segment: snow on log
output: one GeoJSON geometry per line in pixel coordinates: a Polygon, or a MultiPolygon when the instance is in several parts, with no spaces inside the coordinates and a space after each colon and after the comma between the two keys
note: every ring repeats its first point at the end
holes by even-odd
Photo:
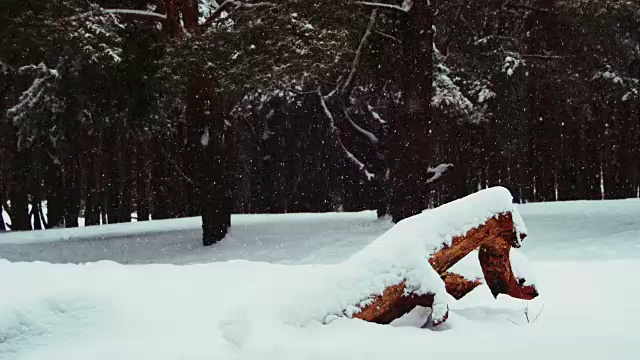
{"type": "MultiPolygon", "coordinates": [[[[537,296],[534,287],[520,287],[510,267],[509,253],[510,247],[520,247],[520,242],[526,234],[526,228],[512,201],[511,195],[505,188],[496,187],[482,191],[403,220],[359,252],[346,261],[345,265],[360,269],[365,269],[366,279],[359,278],[367,285],[340,283],[339,288],[357,287],[370,290],[368,294],[358,291],[360,300],[347,307],[343,312],[346,316],[378,323],[386,324],[408,312],[416,306],[431,306],[434,325],[445,321],[448,315],[447,290],[456,298],[460,298],[480,284],[479,280],[471,281],[445,271],[472,251],[478,248],[484,249],[480,256],[485,276],[493,292],[502,293],[520,298],[531,298],[537,296]]],[[[350,277],[349,282],[356,280],[350,277]]]]}

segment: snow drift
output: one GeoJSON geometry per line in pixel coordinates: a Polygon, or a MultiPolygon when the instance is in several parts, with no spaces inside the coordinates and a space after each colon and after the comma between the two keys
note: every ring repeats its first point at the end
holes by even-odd
{"type": "Polygon", "coordinates": [[[191,346],[206,342],[211,355],[222,355],[275,329],[293,334],[296,328],[307,328],[329,323],[343,317],[352,317],[390,286],[404,282],[405,294],[433,294],[433,319],[441,321],[446,314],[450,298],[439,275],[428,262],[431,255],[450,245],[453,239],[501,214],[511,213],[517,233],[526,233],[524,223],[514,206],[509,192],[502,188],[491,188],[418,215],[401,222],[360,251],[340,264],[290,266],[244,261],[183,266],[165,265],[123,265],[106,261],[76,265],[54,265],[46,263],[14,263],[0,259],[0,354],[24,357],[42,355],[42,348],[53,351],[61,358],[93,358],[108,354],[113,358],[135,358],[134,354],[145,354],[150,346],[179,338],[186,344],[181,348],[165,354],[164,358],[188,357],[191,346]],[[183,339],[181,332],[191,333],[190,339],[183,339]]]}

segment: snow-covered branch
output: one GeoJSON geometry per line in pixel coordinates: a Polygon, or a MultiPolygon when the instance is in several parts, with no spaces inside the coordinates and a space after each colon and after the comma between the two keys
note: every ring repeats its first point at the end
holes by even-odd
{"type": "Polygon", "coordinates": [[[386,125],[387,123],[387,121],[385,120],[374,110],[372,106],[368,105],[367,104],[367,108],[370,113],[371,113],[372,117],[376,120],[382,125],[386,125]]]}
{"type": "Polygon", "coordinates": [[[336,126],[335,127],[335,122],[334,118],[332,114],[328,108],[324,97],[321,92],[319,88],[317,92],[320,98],[321,105],[325,114],[330,121],[330,125],[332,132],[337,132],[338,130],[336,126]]]}
{"type": "Polygon", "coordinates": [[[103,9],[102,12],[110,14],[123,14],[143,16],[154,17],[161,19],[165,19],[168,17],[164,14],[161,14],[150,11],[139,10],[125,9],[103,9]]]}
{"type": "Polygon", "coordinates": [[[390,4],[374,2],[369,2],[361,1],[357,3],[364,6],[367,6],[379,8],[387,10],[392,10],[406,14],[410,8],[411,7],[408,8],[390,4]]]}
{"type": "Polygon", "coordinates": [[[344,110],[344,114],[345,116],[353,127],[359,132],[369,139],[371,143],[376,144],[378,143],[379,139],[372,133],[361,127],[356,123],[355,123],[346,110],[344,110]]]}
{"type": "Polygon", "coordinates": [[[376,31],[374,32],[381,36],[389,39],[397,43],[401,43],[403,42],[399,39],[393,36],[383,32],[379,31],[376,31]]]}
{"type": "Polygon", "coordinates": [[[447,163],[443,164],[439,164],[434,168],[430,167],[427,169],[427,173],[433,173],[433,175],[425,182],[430,183],[431,183],[442,177],[449,169],[451,167],[453,167],[453,164],[447,163]]]}
{"type": "Polygon", "coordinates": [[[371,13],[369,23],[367,28],[360,42],[358,47],[354,58],[352,62],[351,69],[346,81],[343,85],[340,96],[347,96],[351,89],[351,86],[355,77],[356,72],[362,57],[363,50],[371,34],[376,21],[377,15],[377,9],[374,9],[371,13]]]}
{"type": "Polygon", "coordinates": [[[96,6],[94,10],[86,12],[68,18],[65,20],[71,20],[71,21],[102,14],[125,15],[130,15],[153,19],[154,18],[158,21],[166,19],[168,17],[164,14],[156,13],[152,11],[139,10],[129,9],[103,9],[96,6]]]}
{"type": "Polygon", "coordinates": [[[375,174],[370,173],[366,168],[365,164],[363,163],[352,154],[344,145],[341,140],[338,139],[338,143],[342,148],[346,155],[348,159],[358,167],[364,174],[368,180],[373,180],[371,179],[375,178],[375,174]]]}
{"type": "Polygon", "coordinates": [[[344,152],[347,158],[362,171],[365,176],[368,180],[372,180],[375,176],[366,169],[366,165],[361,161],[352,153],[347,149],[341,140],[339,130],[335,125],[335,121],[333,116],[327,105],[324,97],[319,88],[317,92],[318,93],[320,100],[321,105],[325,114],[330,122],[330,126],[332,133],[335,137],[336,141],[341,148],[344,152]]]}
{"type": "Polygon", "coordinates": [[[529,11],[535,11],[540,12],[547,13],[550,11],[547,9],[535,7],[527,4],[521,3],[523,4],[514,4],[508,1],[504,6],[505,8],[518,9],[529,11]]]}
{"type": "Polygon", "coordinates": [[[26,117],[30,116],[30,112],[47,96],[47,89],[51,80],[59,77],[58,71],[54,69],[49,69],[43,62],[38,65],[28,65],[20,68],[18,73],[24,73],[30,71],[36,72],[36,76],[29,88],[21,94],[17,103],[7,111],[7,115],[13,119],[14,123],[26,117]]]}

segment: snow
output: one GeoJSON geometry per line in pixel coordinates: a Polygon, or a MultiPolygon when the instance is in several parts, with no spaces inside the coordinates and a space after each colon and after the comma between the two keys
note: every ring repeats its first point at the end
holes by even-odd
{"type": "MultiPolygon", "coordinates": [[[[534,270],[541,297],[528,303],[501,295],[495,301],[486,286],[481,286],[461,300],[446,299],[450,308],[449,321],[433,330],[420,328],[428,319],[429,311],[420,307],[387,327],[337,316],[324,325],[320,315],[339,307],[350,289],[336,290],[336,283],[346,287],[358,272],[341,279],[344,264],[371,260],[383,245],[371,242],[392,226],[387,220],[376,220],[374,212],[233,216],[231,235],[213,248],[200,247],[199,219],[164,220],[73,229],[0,234],[0,264],[0,360],[9,359],[239,359],[387,359],[392,358],[503,359],[577,358],[584,359],[636,359],[640,354],[636,325],[640,320],[640,284],[636,280],[640,266],[640,199],[590,202],[584,201],[516,205],[529,229],[522,248],[511,253],[515,274],[532,280],[529,267],[534,270]],[[24,260],[79,263],[106,259],[131,264],[165,263],[148,265],[123,265],[108,261],[79,264],[54,264],[39,262],[14,262],[24,260]]],[[[473,200],[479,206],[462,210],[455,203],[446,210],[429,210],[424,213],[438,218],[437,231],[460,232],[491,211],[507,210],[511,206],[490,196],[473,200]]],[[[455,266],[456,271],[474,276],[479,268],[473,253],[455,266]]],[[[420,225],[408,223],[382,237],[389,243],[420,225]]],[[[383,260],[392,255],[379,252],[383,260]]],[[[418,240],[401,240],[409,245],[418,240]]],[[[430,244],[428,235],[421,244],[430,244]]]]}
{"type": "Polygon", "coordinates": [[[430,167],[427,170],[428,173],[433,173],[433,174],[430,178],[426,180],[427,183],[431,183],[442,177],[448,170],[451,167],[453,167],[453,164],[440,164],[435,167],[436,168],[430,167]]]}
{"type": "Polygon", "coordinates": [[[387,124],[387,121],[383,119],[382,118],[370,105],[368,105],[368,109],[371,114],[375,120],[376,120],[383,126],[387,124]]]}
{"type": "Polygon", "coordinates": [[[502,69],[504,73],[505,71],[508,77],[512,77],[514,73],[517,68],[521,65],[522,61],[513,57],[509,56],[507,56],[504,60],[503,68],[502,69]]]}
{"type": "Polygon", "coordinates": [[[205,147],[208,146],[210,138],[209,128],[205,126],[205,130],[201,136],[200,143],[201,141],[201,145],[205,147]]]}

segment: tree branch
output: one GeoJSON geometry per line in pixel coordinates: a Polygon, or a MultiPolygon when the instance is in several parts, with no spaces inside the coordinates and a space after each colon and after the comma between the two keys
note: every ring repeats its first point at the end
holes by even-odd
{"type": "Polygon", "coordinates": [[[510,2],[505,3],[505,8],[518,9],[530,11],[536,11],[546,13],[550,12],[549,11],[548,9],[539,8],[524,4],[514,4],[510,2]]]}
{"type": "Polygon", "coordinates": [[[319,88],[317,92],[319,96],[321,105],[325,114],[330,122],[330,126],[332,133],[335,137],[337,143],[343,151],[348,159],[357,166],[359,170],[363,171],[364,175],[368,180],[372,180],[375,176],[366,169],[366,165],[362,162],[352,153],[346,148],[341,140],[340,135],[339,129],[336,127],[334,118],[327,106],[324,97],[321,92],[319,88]]]}
{"type": "Polygon", "coordinates": [[[369,139],[371,143],[376,144],[377,144],[379,140],[378,139],[374,134],[368,131],[361,127],[353,121],[353,119],[349,116],[347,111],[345,110],[344,109],[344,114],[347,119],[355,129],[369,139]]]}
{"type": "Polygon", "coordinates": [[[166,14],[161,14],[149,11],[129,9],[102,9],[98,8],[98,9],[79,14],[65,19],[68,20],[75,20],[91,16],[93,15],[104,14],[129,15],[153,20],[154,18],[158,21],[164,20],[168,19],[166,14]]]}
{"type": "Polygon", "coordinates": [[[522,54],[524,55],[520,55],[520,57],[525,59],[528,58],[540,59],[555,60],[559,60],[569,58],[568,56],[551,55],[537,54],[522,54]]]}
{"type": "Polygon", "coordinates": [[[369,38],[371,34],[377,18],[377,9],[373,9],[371,13],[369,23],[356,51],[355,57],[352,62],[351,69],[347,79],[343,85],[339,95],[342,97],[346,97],[350,92],[354,78],[361,60],[363,51],[369,38]]]}
{"type": "Polygon", "coordinates": [[[392,10],[395,12],[399,12],[403,14],[407,14],[408,10],[402,7],[395,5],[383,3],[371,2],[360,1],[356,3],[364,6],[374,7],[386,10],[392,10]]]}
{"type": "Polygon", "coordinates": [[[196,186],[195,182],[184,173],[179,166],[167,153],[163,147],[162,152],[163,154],[167,159],[174,167],[180,176],[184,178],[190,185],[195,186],[196,186]]]}
{"type": "Polygon", "coordinates": [[[393,36],[380,31],[377,31],[376,29],[375,33],[386,38],[388,38],[393,41],[398,43],[402,43],[402,41],[397,38],[393,36]]]}
{"type": "Polygon", "coordinates": [[[378,121],[381,125],[385,126],[387,125],[387,121],[382,118],[373,108],[371,105],[367,104],[367,108],[370,113],[374,119],[378,121]]]}
{"type": "Polygon", "coordinates": [[[103,9],[102,12],[110,14],[122,14],[142,16],[154,17],[165,20],[168,17],[164,14],[161,14],[149,11],[138,10],[126,9],[103,9]]]}

